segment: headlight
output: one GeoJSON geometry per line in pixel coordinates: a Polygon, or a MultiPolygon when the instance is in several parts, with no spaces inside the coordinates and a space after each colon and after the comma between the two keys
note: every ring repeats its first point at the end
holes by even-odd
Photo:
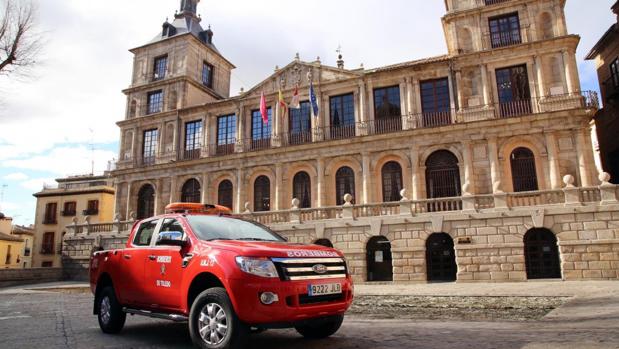
{"type": "Polygon", "coordinates": [[[253,258],[237,256],[236,258],[236,262],[240,269],[245,272],[254,275],[267,278],[277,278],[278,274],[274,264],[269,259],[253,258]]]}

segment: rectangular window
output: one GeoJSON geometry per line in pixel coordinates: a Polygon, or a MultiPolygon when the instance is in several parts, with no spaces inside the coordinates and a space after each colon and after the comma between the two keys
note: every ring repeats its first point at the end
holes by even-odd
{"type": "Polygon", "coordinates": [[[143,165],[151,165],[155,163],[158,145],[158,129],[153,129],[151,130],[144,131],[143,142],[143,165]]]}
{"type": "Polygon", "coordinates": [[[300,109],[290,109],[289,120],[289,144],[300,144],[307,143],[312,141],[311,134],[311,106],[308,100],[300,103],[300,109]]]}
{"type": "Polygon", "coordinates": [[[226,155],[230,154],[234,152],[234,146],[236,142],[236,114],[229,114],[231,115],[220,116],[217,120],[217,155],[226,155]]]}
{"type": "Polygon", "coordinates": [[[76,215],[76,202],[67,202],[65,203],[64,204],[64,209],[62,213],[63,216],[67,217],[71,217],[76,215]]]}
{"type": "Polygon", "coordinates": [[[183,156],[184,160],[190,160],[199,158],[201,154],[202,127],[202,123],[201,119],[196,121],[188,122],[185,125],[185,142],[183,156]]]}
{"type": "Polygon", "coordinates": [[[141,224],[137,232],[133,241],[133,245],[138,246],[149,246],[154,232],[158,222],[158,220],[155,220],[147,222],[141,224]]]}
{"type": "Polygon", "coordinates": [[[531,114],[532,110],[528,76],[526,65],[496,69],[497,92],[498,90],[501,117],[513,117],[522,115],[531,114]]]}
{"type": "Polygon", "coordinates": [[[373,133],[385,133],[398,131],[402,129],[400,90],[400,86],[393,86],[391,87],[379,88],[374,90],[374,102],[375,120],[373,133]]]}
{"type": "Polygon", "coordinates": [[[87,206],[87,210],[86,210],[82,213],[85,215],[97,215],[99,212],[99,201],[97,200],[89,200],[87,206]]]}
{"type": "Polygon", "coordinates": [[[41,267],[45,268],[49,268],[53,267],[53,262],[49,261],[45,262],[42,262],[41,267]]]}
{"type": "Polygon", "coordinates": [[[11,257],[12,259],[11,252],[11,246],[9,245],[7,245],[6,259],[5,262],[6,265],[10,265],[11,263],[11,257]]]}
{"type": "Polygon", "coordinates": [[[425,81],[420,82],[422,110],[422,117],[423,127],[434,127],[443,125],[447,125],[451,123],[450,106],[449,83],[447,78],[443,78],[441,79],[425,81]]]}
{"type": "Polygon", "coordinates": [[[47,203],[45,207],[45,213],[44,220],[43,224],[56,224],[57,222],[57,203],[47,203]]]}
{"type": "Polygon", "coordinates": [[[355,123],[354,100],[354,94],[347,94],[345,95],[335,96],[330,98],[330,126],[331,124],[330,135],[331,139],[341,139],[355,136],[355,123]]]}
{"type": "Polygon", "coordinates": [[[254,110],[251,112],[252,118],[252,134],[251,149],[254,150],[258,149],[262,149],[270,147],[270,143],[272,128],[271,130],[272,120],[272,108],[267,108],[267,123],[264,123],[260,110],[254,110]]]}
{"type": "Polygon", "coordinates": [[[214,87],[213,86],[213,77],[214,69],[213,65],[210,64],[206,62],[203,62],[202,79],[202,83],[206,86],[210,88],[214,87]]]}
{"type": "Polygon", "coordinates": [[[616,58],[610,65],[611,75],[611,79],[613,86],[613,87],[618,88],[619,86],[619,58],[616,58]]]}
{"type": "Polygon", "coordinates": [[[153,114],[162,112],[163,108],[163,93],[162,89],[157,91],[149,92],[147,96],[148,98],[147,113],[149,114],[153,114]]]}
{"type": "Polygon", "coordinates": [[[167,67],[168,57],[167,55],[155,58],[154,62],[153,79],[154,80],[161,80],[165,78],[166,74],[167,67]]]}
{"type": "Polygon", "coordinates": [[[43,236],[43,240],[41,250],[41,254],[47,255],[52,254],[54,253],[55,233],[53,232],[45,232],[43,236]]]}
{"type": "Polygon", "coordinates": [[[491,18],[489,20],[491,47],[496,48],[518,44],[522,43],[520,29],[520,25],[518,13],[514,13],[491,18]]]}

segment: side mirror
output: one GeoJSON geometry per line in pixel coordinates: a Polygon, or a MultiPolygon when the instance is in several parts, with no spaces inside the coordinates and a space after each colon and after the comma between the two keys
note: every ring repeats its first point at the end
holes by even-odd
{"type": "Polygon", "coordinates": [[[165,232],[160,232],[158,236],[156,245],[161,246],[159,245],[168,246],[178,246],[182,247],[188,242],[187,237],[184,233],[176,231],[167,231],[165,232]]]}

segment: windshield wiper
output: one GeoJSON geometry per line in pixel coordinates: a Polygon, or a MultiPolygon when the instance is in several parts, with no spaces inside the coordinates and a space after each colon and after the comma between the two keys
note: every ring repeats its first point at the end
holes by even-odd
{"type": "Polygon", "coordinates": [[[213,239],[208,239],[205,241],[230,241],[235,239],[225,238],[211,238],[213,239]]]}
{"type": "Polygon", "coordinates": [[[263,241],[276,242],[273,240],[264,239],[258,238],[253,238],[248,237],[244,238],[240,238],[236,240],[245,241],[263,241]]]}

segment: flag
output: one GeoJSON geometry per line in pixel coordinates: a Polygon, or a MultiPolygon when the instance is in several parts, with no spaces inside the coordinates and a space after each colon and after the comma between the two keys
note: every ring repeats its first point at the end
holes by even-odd
{"type": "Polygon", "coordinates": [[[291,102],[289,107],[292,109],[300,109],[300,99],[298,85],[295,88],[291,102]]]}
{"type": "Polygon", "coordinates": [[[280,110],[282,110],[282,116],[284,116],[286,115],[288,106],[287,105],[284,99],[284,98],[283,94],[281,90],[279,90],[279,100],[280,110]]]}
{"type": "Polygon", "coordinates": [[[309,90],[310,98],[310,102],[311,104],[314,117],[318,117],[319,115],[319,108],[316,95],[315,92],[312,81],[311,83],[310,81],[310,92],[309,90]]]}
{"type": "Polygon", "coordinates": [[[262,118],[264,124],[268,124],[268,117],[267,110],[266,99],[263,91],[262,93],[260,103],[260,111],[262,118]]]}

